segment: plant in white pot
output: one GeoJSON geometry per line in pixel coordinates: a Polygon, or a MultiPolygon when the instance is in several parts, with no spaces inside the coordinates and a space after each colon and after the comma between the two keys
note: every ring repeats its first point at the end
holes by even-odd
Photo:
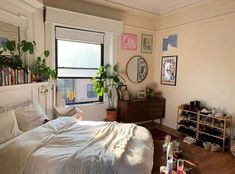
{"type": "Polygon", "coordinates": [[[117,117],[117,110],[115,107],[115,103],[117,95],[117,89],[119,89],[123,83],[120,80],[120,78],[124,79],[118,74],[118,67],[117,63],[113,68],[113,70],[111,73],[111,67],[108,63],[107,65],[99,67],[97,73],[96,71],[96,76],[94,76],[91,80],[94,89],[98,95],[99,96],[103,96],[107,97],[108,102],[107,115],[107,121],[115,121],[117,117]]]}

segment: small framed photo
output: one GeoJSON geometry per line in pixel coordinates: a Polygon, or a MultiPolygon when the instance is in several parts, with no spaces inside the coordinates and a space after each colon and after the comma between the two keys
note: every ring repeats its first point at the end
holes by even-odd
{"type": "Polygon", "coordinates": [[[178,56],[164,56],[162,57],[161,68],[161,84],[164,85],[169,85],[176,86],[177,70],[177,60],[178,56]]]}
{"type": "Polygon", "coordinates": [[[146,97],[146,92],[144,91],[141,91],[137,92],[137,98],[140,99],[145,99],[146,97]]]}
{"type": "Polygon", "coordinates": [[[142,34],[141,37],[141,52],[144,53],[152,54],[153,40],[153,36],[151,35],[146,34],[142,34]]]}

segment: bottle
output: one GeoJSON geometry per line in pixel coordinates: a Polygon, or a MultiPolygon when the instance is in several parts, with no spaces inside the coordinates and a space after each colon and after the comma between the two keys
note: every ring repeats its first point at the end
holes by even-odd
{"type": "Polygon", "coordinates": [[[167,164],[168,174],[172,174],[173,164],[173,145],[171,141],[169,144],[168,142],[167,150],[167,154],[166,158],[167,160],[167,164]]]}
{"type": "Polygon", "coordinates": [[[167,166],[168,174],[172,174],[173,166],[173,156],[169,156],[167,160],[167,166]]]}
{"type": "Polygon", "coordinates": [[[170,157],[173,156],[173,145],[171,141],[169,144],[168,142],[167,150],[167,154],[166,158],[167,160],[170,155],[170,157]]]}

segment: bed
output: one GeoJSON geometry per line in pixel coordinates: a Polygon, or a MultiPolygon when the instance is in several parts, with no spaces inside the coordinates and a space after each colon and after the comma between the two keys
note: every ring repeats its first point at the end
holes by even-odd
{"type": "MultiPolygon", "coordinates": [[[[147,129],[133,124],[128,124],[113,122],[104,122],[80,121],[79,119],[72,117],[61,117],[24,132],[15,131],[15,136],[0,144],[0,170],[2,174],[67,174],[71,173],[82,174],[92,173],[110,174],[114,173],[123,174],[150,174],[153,166],[153,143],[151,135],[147,129]]],[[[17,129],[16,122],[13,126],[17,129]]],[[[14,115],[12,111],[10,115],[14,115]]]]}

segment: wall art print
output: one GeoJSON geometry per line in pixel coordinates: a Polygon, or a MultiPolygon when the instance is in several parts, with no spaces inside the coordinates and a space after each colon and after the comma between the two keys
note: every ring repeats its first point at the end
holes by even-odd
{"type": "Polygon", "coordinates": [[[144,59],[140,58],[137,60],[137,82],[142,82],[146,77],[148,72],[147,72],[148,70],[147,65],[144,59]]]}
{"type": "Polygon", "coordinates": [[[141,52],[144,53],[152,54],[153,37],[152,35],[144,34],[142,34],[141,37],[141,52]]]}
{"type": "Polygon", "coordinates": [[[169,85],[176,86],[177,70],[177,60],[178,56],[164,56],[162,57],[161,68],[161,84],[165,85],[169,85]]]}
{"type": "Polygon", "coordinates": [[[176,50],[177,48],[177,35],[175,34],[171,35],[168,36],[163,38],[162,52],[163,51],[169,51],[176,50]]]}
{"type": "Polygon", "coordinates": [[[137,50],[137,36],[138,35],[134,34],[123,33],[121,36],[121,48],[124,50],[137,50]]]}

